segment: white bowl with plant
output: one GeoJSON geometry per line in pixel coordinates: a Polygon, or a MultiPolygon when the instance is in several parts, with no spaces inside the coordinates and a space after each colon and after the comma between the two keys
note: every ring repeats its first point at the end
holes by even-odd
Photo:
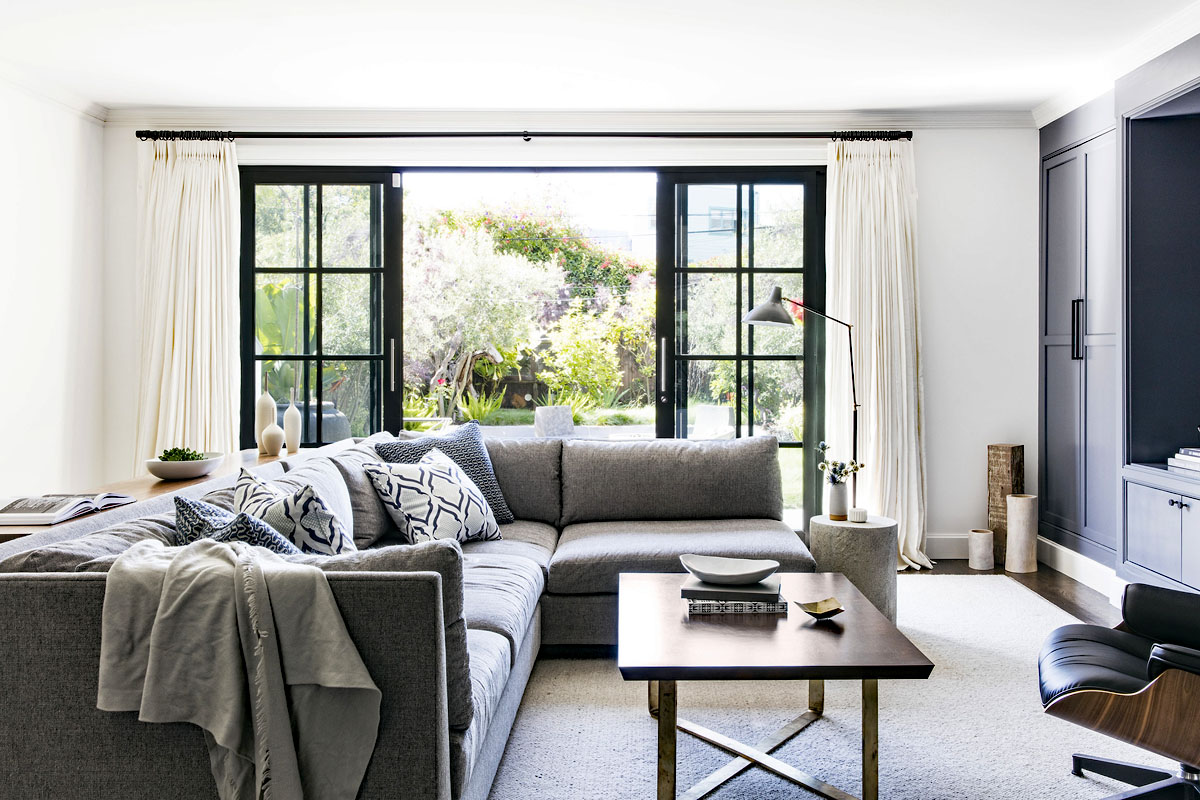
{"type": "Polygon", "coordinates": [[[224,458],[224,454],[219,452],[200,452],[184,447],[166,448],[157,458],[146,459],[145,466],[151,474],[163,480],[182,480],[198,478],[208,474],[216,468],[224,458]]]}

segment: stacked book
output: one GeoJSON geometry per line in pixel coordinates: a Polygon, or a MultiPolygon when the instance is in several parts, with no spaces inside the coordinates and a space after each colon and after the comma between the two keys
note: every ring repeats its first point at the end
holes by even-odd
{"type": "Polygon", "coordinates": [[[1172,457],[1167,460],[1169,471],[1200,479],[1200,447],[1183,447],[1172,457]]]}
{"type": "Polygon", "coordinates": [[[778,575],[772,575],[758,583],[747,585],[722,585],[706,583],[690,575],[681,586],[681,596],[687,600],[689,614],[724,614],[737,613],[766,614],[787,614],[787,602],[780,593],[780,580],[778,575]]]}

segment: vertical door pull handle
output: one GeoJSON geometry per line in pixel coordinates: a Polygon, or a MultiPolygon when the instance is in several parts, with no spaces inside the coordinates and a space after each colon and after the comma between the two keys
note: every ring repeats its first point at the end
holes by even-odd
{"type": "Polygon", "coordinates": [[[659,350],[659,366],[660,392],[665,394],[667,390],[667,337],[660,337],[659,350]]]}
{"type": "Polygon", "coordinates": [[[1083,305],[1084,301],[1080,299],[1072,300],[1071,321],[1071,360],[1081,360],[1085,358],[1084,350],[1083,319],[1084,321],[1083,305]]]}
{"type": "Polygon", "coordinates": [[[395,338],[393,337],[389,339],[390,357],[390,391],[394,392],[396,389],[396,371],[395,348],[395,338]]]}

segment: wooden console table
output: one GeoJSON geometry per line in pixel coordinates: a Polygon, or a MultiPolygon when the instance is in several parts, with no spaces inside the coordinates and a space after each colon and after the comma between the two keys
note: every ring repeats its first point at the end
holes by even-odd
{"type": "MultiPolygon", "coordinates": [[[[188,480],[166,481],[147,475],[118,482],[87,491],[92,494],[103,492],[116,492],[134,497],[135,502],[140,502],[219,478],[236,474],[242,467],[251,468],[282,460],[294,463],[315,456],[329,455],[354,445],[353,440],[348,439],[318,448],[305,448],[292,455],[270,456],[260,456],[256,449],[249,449],[228,455],[214,471],[203,477],[188,480]]],[[[10,541],[25,536],[49,530],[58,526],[44,525],[0,526],[0,542],[10,541]]],[[[63,525],[90,516],[107,514],[116,509],[107,509],[88,515],[82,515],[58,524],[63,525]]]]}

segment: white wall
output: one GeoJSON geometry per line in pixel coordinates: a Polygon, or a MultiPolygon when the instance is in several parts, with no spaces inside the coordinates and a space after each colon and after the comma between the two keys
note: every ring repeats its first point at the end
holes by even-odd
{"type": "Polygon", "coordinates": [[[914,136],[918,191],[921,323],[927,450],[929,548],[933,557],[965,557],[965,531],[987,524],[987,444],[1005,442],[1025,445],[1026,489],[1036,493],[1038,470],[1038,131],[1031,129],[997,130],[923,130],[914,136]]]}
{"type": "MultiPolygon", "coordinates": [[[[1019,442],[1026,446],[1026,485],[1033,490],[1037,482],[1038,133],[1030,128],[923,129],[915,132],[919,201],[920,298],[926,408],[929,503],[928,525],[934,557],[956,555],[968,529],[986,524],[986,445],[993,442],[1019,442]]],[[[137,294],[115,289],[107,295],[105,392],[109,400],[107,469],[114,480],[129,473],[137,379],[137,294]]],[[[136,147],[133,125],[108,126],[105,137],[106,273],[111,287],[134,286],[136,147]]],[[[238,150],[243,163],[360,163],[353,144],[290,143],[277,141],[250,142],[238,150]]],[[[432,155],[423,149],[405,154],[393,143],[374,163],[416,155],[428,164],[432,155]]],[[[789,154],[792,159],[813,163],[820,157],[810,144],[789,154]]],[[[761,161],[743,147],[740,152],[719,154],[740,163],[761,161]]],[[[640,163],[665,157],[661,150],[632,156],[640,163]]],[[[620,153],[598,159],[592,151],[591,163],[622,163],[620,153]]],[[[486,161],[486,155],[471,151],[470,163],[486,161]]],[[[563,151],[555,160],[567,161],[571,155],[563,151]]],[[[452,150],[438,156],[453,160],[452,150]]]]}
{"type": "Polygon", "coordinates": [[[0,400],[3,452],[0,458],[0,495],[87,490],[100,483],[105,421],[103,314],[102,126],[94,117],[0,79],[0,175],[5,176],[0,196],[0,241],[4,245],[0,266],[0,368],[3,378],[0,400]]]}

